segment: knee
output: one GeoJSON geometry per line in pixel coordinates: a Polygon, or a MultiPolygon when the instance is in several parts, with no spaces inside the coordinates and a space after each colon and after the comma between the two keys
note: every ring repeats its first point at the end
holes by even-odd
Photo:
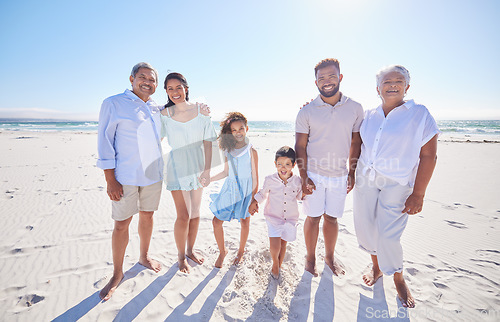
{"type": "Polygon", "coordinates": [[[325,222],[327,222],[334,225],[338,223],[337,220],[337,218],[333,217],[330,216],[325,214],[324,216],[323,214],[323,216],[325,220],[325,222]]]}
{"type": "Polygon", "coordinates": [[[214,228],[218,228],[222,226],[223,222],[216,217],[214,215],[213,221],[212,219],[212,224],[214,228]]]}
{"type": "Polygon", "coordinates": [[[319,225],[321,218],[321,216],[315,217],[311,217],[309,216],[306,218],[306,222],[309,224],[314,225],[319,225]]]}
{"type": "Polygon", "coordinates": [[[182,212],[184,213],[177,213],[177,217],[176,221],[180,223],[183,223],[188,224],[190,219],[189,214],[186,212],[182,212]]]}
{"type": "Polygon", "coordinates": [[[249,228],[250,222],[250,217],[243,219],[240,220],[241,227],[244,228],[249,228]]]}
{"type": "Polygon", "coordinates": [[[124,220],[126,221],[115,221],[114,231],[117,233],[121,233],[128,232],[130,221],[128,220],[124,220]]]}

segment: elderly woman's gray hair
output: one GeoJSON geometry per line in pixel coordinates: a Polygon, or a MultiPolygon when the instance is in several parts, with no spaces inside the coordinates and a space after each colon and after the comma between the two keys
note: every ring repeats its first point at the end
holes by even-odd
{"type": "Polygon", "coordinates": [[[399,73],[405,78],[406,84],[407,85],[411,84],[410,83],[410,75],[408,70],[404,67],[400,65],[392,65],[382,68],[376,75],[377,88],[378,86],[379,88],[384,78],[388,73],[395,72],[399,73]]]}
{"type": "Polygon", "coordinates": [[[156,83],[158,83],[158,74],[155,68],[150,65],[149,63],[143,62],[139,62],[141,63],[137,63],[133,68],[131,72],[131,76],[135,78],[135,74],[136,75],[140,68],[144,68],[152,70],[154,72],[156,80],[156,83]]]}

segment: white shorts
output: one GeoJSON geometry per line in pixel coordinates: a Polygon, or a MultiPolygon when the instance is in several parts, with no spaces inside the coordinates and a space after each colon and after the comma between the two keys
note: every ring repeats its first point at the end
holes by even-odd
{"type": "Polygon", "coordinates": [[[152,212],[157,210],[159,205],[162,187],[162,181],[158,182],[145,187],[139,186],[123,185],[123,197],[118,201],[112,201],[112,218],[117,221],[124,221],[140,211],[152,212]]]}
{"type": "Polygon", "coordinates": [[[341,218],[343,214],[347,192],[347,176],[337,177],[327,177],[314,173],[308,171],[307,173],[309,178],[314,182],[316,188],[311,195],[306,195],[303,204],[303,208],[306,215],[310,217],[318,217],[324,214],[326,214],[331,217],[337,218],[341,218]]]}
{"type": "Polygon", "coordinates": [[[290,221],[286,221],[282,224],[276,224],[271,222],[271,221],[266,219],[266,221],[268,228],[268,236],[271,237],[278,237],[288,242],[294,241],[296,238],[297,227],[297,223],[295,222],[290,221]]]}

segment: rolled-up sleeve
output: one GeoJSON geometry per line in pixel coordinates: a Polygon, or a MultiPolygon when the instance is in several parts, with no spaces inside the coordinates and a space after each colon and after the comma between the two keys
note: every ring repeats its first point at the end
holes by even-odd
{"type": "Polygon", "coordinates": [[[423,146],[433,138],[436,134],[440,135],[442,133],[439,129],[435,120],[429,112],[428,111],[425,120],[424,128],[422,138],[422,142],[421,146],[423,146]]]}
{"type": "Polygon", "coordinates": [[[115,143],[115,136],[117,124],[114,120],[114,105],[107,99],[102,104],[99,117],[98,130],[98,155],[97,166],[103,170],[116,168],[116,155],[114,143],[115,143]]]}
{"type": "Polygon", "coordinates": [[[265,178],[264,183],[262,189],[257,192],[254,196],[254,198],[258,203],[262,203],[266,198],[270,190],[270,180],[269,178],[265,178]]]}
{"type": "Polygon", "coordinates": [[[297,182],[297,190],[296,199],[298,200],[302,200],[302,187],[301,180],[297,182]]]}

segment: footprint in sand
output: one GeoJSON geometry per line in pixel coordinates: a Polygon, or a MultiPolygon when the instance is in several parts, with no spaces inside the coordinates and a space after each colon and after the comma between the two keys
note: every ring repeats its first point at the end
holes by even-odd
{"type": "Polygon", "coordinates": [[[415,268],[407,268],[406,270],[410,275],[415,276],[419,273],[419,270],[415,268]]]}
{"type": "Polygon", "coordinates": [[[104,288],[105,284],[106,286],[107,280],[107,276],[105,276],[101,278],[92,285],[97,289],[101,289],[104,288]]]}
{"type": "Polygon", "coordinates": [[[19,300],[17,304],[17,306],[20,306],[29,307],[35,304],[40,302],[46,298],[44,296],[40,296],[36,294],[29,294],[18,298],[19,300]]]}
{"type": "Polygon", "coordinates": [[[454,205],[459,206],[466,207],[464,208],[474,209],[475,207],[470,205],[458,203],[454,203],[454,205]]]}
{"type": "Polygon", "coordinates": [[[432,282],[434,286],[440,289],[449,289],[447,288],[449,287],[444,284],[436,282],[432,282]]]}
{"type": "Polygon", "coordinates": [[[489,264],[497,266],[500,266],[500,251],[498,250],[486,249],[479,249],[475,252],[481,257],[480,259],[476,259],[472,258],[471,261],[477,262],[479,266],[484,266],[483,264],[489,265],[489,264]]]}
{"type": "Polygon", "coordinates": [[[446,222],[451,226],[452,226],[456,228],[462,229],[466,229],[468,228],[465,224],[458,222],[447,220],[444,221],[446,222]]]}

